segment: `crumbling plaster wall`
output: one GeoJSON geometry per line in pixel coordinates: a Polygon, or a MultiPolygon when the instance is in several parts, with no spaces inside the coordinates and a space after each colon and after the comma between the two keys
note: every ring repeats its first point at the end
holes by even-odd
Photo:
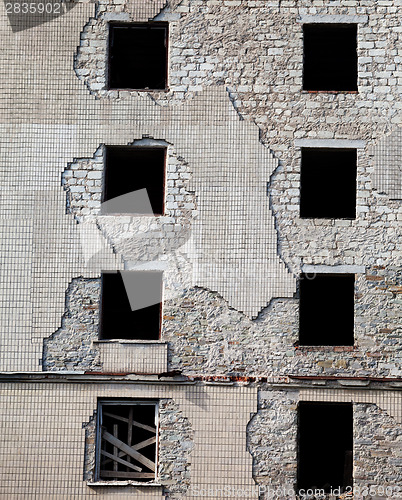
{"type": "MultiPolygon", "coordinates": [[[[353,429],[354,445],[353,454],[354,460],[353,485],[356,497],[397,498],[400,494],[400,486],[402,478],[402,460],[400,446],[402,432],[401,415],[392,411],[392,405],[387,412],[382,406],[382,395],[369,394],[365,391],[344,392],[333,390],[315,390],[306,395],[300,395],[298,390],[278,390],[261,388],[258,397],[258,411],[251,420],[247,428],[248,448],[253,458],[253,476],[261,491],[260,500],[271,498],[289,498],[289,493],[295,488],[297,481],[297,410],[299,400],[327,401],[338,402],[353,401],[353,429]],[[391,486],[390,494],[386,495],[377,488],[391,486]],[[370,494],[363,489],[374,487],[370,494]],[[377,399],[377,404],[370,402],[377,399]]],[[[400,399],[396,398],[394,405],[400,404],[400,399]]]]}
{"type": "MultiPolygon", "coordinates": [[[[141,383],[93,382],[31,382],[8,382],[0,385],[1,425],[11,430],[1,436],[0,456],[3,462],[0,474],[3,495],[24,497],[35,495],[41,498],[68,498],[73,490],[76,498],[130,498],[142,500],[152,498],[200,498],[200,489],[216,491],[226,486],[250,492],[245,498],[258,498],[258,486],[281,487],[294,484],[296,473],[297,431],[297,401],[354,401],[354,434],[355,486],[388,485],[397,486],[401,484],[402,467],[400,449],[402,417],[400,392],[359,389],[288,389],[262,385],[259,392],[256,386],[192,384],[141,383]],[[160,403],[160,447],[161,487],[150,488],[138,486],[93,488],[86,485],[92,476],[94,449],[94,428],[98,398],[158,399],[160,403]],[[29,412],[31,425],[26,426],[26,416],[29,412]]],[[[203,497],[215,499],[226,496],[212,493],[203,497]]],[[[289,498],[289,495],[273,495],[269,498],[289,498]]]]}
{"type": "Polygon", "coordinates": [[[98,339],[100,293],[100,279],[73,279],[66,293],[66,310],[62,320],[61,328],[44,341],[42,368],[44,371],[65,370],[86,370],[91,369],[97,371],[101,369],[99,354],[91,342],[98,339]]]}
{"type": "MultiPolygon", "coordinates": [[[[1,201],[2,219],[2,245],[1,262],[3,278],[0,333],[1,351],[0,364],[2,370],[37,371],[42,359],[43,339],[53,334],[60,326],[65,304],[65,292],[72,279],[82,276],[88,278],[99,277],[101,269],[122,269],[124,256],[115,254],[94,221],[87,224],[77,224],[71,214],[66,214],[66,196],[60,181],[67,166],[79,158],[91,158],[101,144],[127,145],[137,138],[151,136],[172,143],[177,154],[204,175],[193,177],[200,185],[221,175],[221,193],[226,197],[220,209],[224,213],[228,205],[241,219],[241,227],[248,227],[251,219],[257,226],[252,238],[246,239],[246,246],[231,264],[230,272],[224,273],[227,262],[221,267],[221,273],[216,273],[215,261],[210,269],[211,255],[227,255],[237,244],[235,240],[239,232],[238,219],[228,218],[229,227],[223,232],[215,209],[216,193],[198,190],[198,204],[203,193],[211,210],[205,210],[207,234],[211,234],[210,245],[192,245],[205,253],[207,266],[197,269],[199,275],[209,277],[200,285],[223,290],[226,300],[236,300],[235,306],[253,316],[269,302],[272,296],[293,296],[295,281],[277,254],[276,234],[266,192],[266,183],[277,164],[269,150],[258,142],[259,131],[255,125],[239,119],[224,88],[206,88],[194,99],[173,107],[161,106],[155,101],[156,96],[138,95],[123,99],[96,99],[74,72],[74,58],[83,28],[95,14],[95,3],[79,3],[65,15],[30,30],[14,32],[10,28],[4,5],[0,7],[2,46],[1,69],[4,75],[1,85],[1,161],[0,178],[3,188],[1,201]],[[104,244],[104,255],[96,261],[85,253],[100,236],[104,244]],[[236,173],[230,184],[236,185],[236,198],[225,188],[227,179],[224,164],[229,173],[236,173]],[[259,208],[258,213],[244,209],[244,183],[249,183],[249,206],[259,208]],[[238,143],[237,167],[233,170],[233,156],[227,157],[233,143],[238,143]],[[238,283],[238,267],[242,268],[243,294],[238,294],[232,283],[238,283]],[[252,259],[252,269],[244,256],[253,250],[261,260],[252,259]],[[251,165],[255,175],[242,177],[247,170],[244,165],[251,165]],[[260,286],[255,288],[254,276],[259,276],[260,286]],[[12,95],[9,91],[10,85],[17,90],[12,95]],[[211,158],[220,160],[215,163],[210,163],[211,158]],[[222,234],[228,235],[222,242],[222,234]],[[23,104],[18,100],[23,95],[23,104]]],[[[99,51],[95,43],[92,53],[99,51]]],[[[193,236],[202,234],[193,229],[193,236]]]]}
{"type": "MultiPolygon", "coordinates": [[[[400,124],[397,63],[400,56],[396,1],[378,6],[367,0],[345,6],[338,2],[249,2],[190,1],[171,9],[171,93],[152,96],[162,107],[194,99],[193,93],[213,84],[227,86],[237,110],[246,121],[255,121],[261,129],[261,137],[281,162],[270,182],[270,200],[275,219],[280,256],[296,277],[304,263],[365,265],[367,273],[357,276],[356,337],[361,346],[352,352],[337,352],[336,348],[310,352],[292,346],[297,340],[297,297],[274,298],[253,322],[213,291],[188,287],[165,304],[163,335],[170,343],[170,367],[189,373],[279,374],[292,373],[397,376],[400,372],[400,329],[400,282],[397,274],[401,212],[400,202],[390,200],[387,191],[373,183],[377,166],[367,147],[400,124]],[[302,221],[297,217],[299,161],[300,150],[294,144],[295,138],[364,139],[368,145],[359,152],[358,218],[354,221],[302,221]],[[301,14],[348,14],[370,15],[359,27],[360,74],[361,92],[357,95],[301,94],[301,14]]],[[[8,190],[3,195],[3,243],[16,238],[15,225],[24,229],[25,249],[33,249],[34,297],[14,293],[22,306],[13,329],[24,337],[24,347],[13,338],[2,349],[3,367],[36,370],[40,351],[32,348],[31,309],[34,313],[34,338],[41,341],[60,321],[66,285],[85,268],[66,243],[73,241],[75,226],[65,213],[65,194],[60,186],[60,175],[73,158],[90,158],[104,142],[127,144],[150,130],[122,130],[140,114],[147,113],[156,120],[146,97],[124,93],[113,95],[89,94],[88,88],[72,74],[71,52],[78,43],[80,30],[93,14],[91,6],[81,4],[66,17],[37,30],[27,50],[27,34],[19,34],[17,42],[2,31],[5,49],[13,48],[2,61],[6,77],[11,57],[17,54],[11,81],[17,81],[35,101],[29,109],[38,126],[25,126],[26,105],[12,117],[4,116],[2,137],[9,141],[19,130],[34,158],[27,166],[22,159],[6,165],[5,175],[18,164],[8,190]],[[34,69],[29,66],[30,49],[45,65],[42,71],[63,84],[64,100],[59,98],[60,89],[37,85],[45,81],[34,57],[34,69]],[[20,185],[30,186],[34,177],[45,188],[39,193],[20,192],[20,185]],[[44,166],[40,145],[46,143],[54,154],[44,166]],[[4,220],[21,213],[37,218],[32,232],[32,220],[4,220]],[[52,269],[60,269],[56,275],[44,271],[44,262],[52,269]],[[62,153],[52,145],[59,144],[64,137],[62,153]],[[51,319],[44,325],[43,318],[48,316],[51,303],[51,319]],[[64,119],[68,126],[51,125],[64,119]],[[65,46],[58,52],[58,39],[65,46]]],[[[158,391],[149,385],[134,391],[131,385],[52,386],[42,393],[23,384],[14,388],[9,384],[0,391],[3,402],[5,425],[12,421],[14,426],[4,442],[3,495],[70,496],[72,486],[82,498],[97,496],[145,498],[143,490],[97,492],[88,489],[82,481],[84,433],[81,426],[96,409],[96,397],[168,397],[166,387],[158,391]],[[41,480],[53,469],[52,483],[41,480]],[[27,411],[32,417],[32,426],[25,426],[27,411]],[[11,485],[9,476],[19,479],[11,485]],[[48,439],[43,441],[44,428],[48,439]]],[[[237,484],[252,486],[244,432],[256,399],[256,391],[236,386],[236,397],[226,388],[189,388],[178,396],[195,430],[191,472],[193,484],[222,487],[228,479],[237,484]],[[233,469],[221,459],[222,449],[237,464],[233,469]]],[[[255,460],[254,470],[262,482],[271,474],[289,482],[295,473],[295,398],[292,391],[267,396],[249,427],[249,448],[255,460]],[[274,461],[267,452],[268,436],[286,451],[272,450],[274,461]],[[282,444],[276,428],[289,438],[282,444]]],[[[359,478],[366,485],[381,478],[383,468],[388,481],[400,480],[400,424],[371,403],[355,403],[357,435],[374,435],[370,443],[356,443],[356,456],[373,475],[359,478]],[[385,437],[386,446],[382,449],[376,436],[385,437]]],[[[81,369],[89,359],[81,345],[72,360],[60,355],[64,345],[86,344],[96,329],[97,311],[82,311],[78,325],[69,324],[69,310],[61,329],[48,338],[47,351],[62,361],[58,369],[81,369]]],[[[88,274],[98,281],[74,280],[67,294],[67,309],[73,310],[99,287],[99,266],[88,274]]],[[[17,269],[10,282],[20,281],[19,289],[31,290],[31,274],[23,283],[16,264],[29,256],[27,251],[10,260],[10,269],[17,269]]],[[[93,55],[101,52],[102,40],[94,40],[92,55],[87,65],[97,65],[93,55]]],[[[110,256],[101,265],[119,267],[110,256]]],[[[166,140],[166,133],[154,135],[166,140]]]]}
{"type": "MultiPolygon", "coordinates": [[[[260,128],[260,136],[276,155],[280,165],[260,147],[261,154],[269,165],[260,177],[266,179],[276,169],[270,183],[269,200],[276,220],[268,235],[270,254],[281,270],[279,274],[270,274],[266,279],[253,269],[252,277],[259,276],[262,282],[276,282],[272,295],[265,288],[253,305],[253,311],[259,311],[274,297],[272,304],[249,327],[255,329],[268,317],[269,331],[263,326],[263,344],[271,336],[275,347],[276,341],[270,332],[290,332],[285,344],[286,358],[305,359],[306,354],[293,356],[288,346],[296,341],[297,305],[293,297],[295,279],[304,264],[312,263],[329,265],[351,263],[366,266],[368,275],[374,274],[377,266],[398,267],[398,242],[401,211],[400,203],[377,191],[372,182],[376,165],[370,149],[387,133],[397,127],[400,121],[398,76],[399,36],[395,4],[374,5],[370,2],[360,2],[345,6],[338,2],[295,2],[277,3],[255,2],[225,3],[191,1],[173,4],[160,15],[170,17],[170,92],[152,94],[153,101],[143,94],[129,92],[117,94],[90,93],[87,86],[73,70],[71,55],[81,39],[82,46],[77,53],[77,65],[86,46],[91,56],[84,62],[90,73],[100,63],[94,59],[106,46],[105,29],[97,28],[101,8],[95,16],[91,6],[81,4],[51,25],[36,28],[34,41],[26,51],[28,33],[21,33],[15,46],[25,57],[16,56],[13,73],[17,79],[30,72],[29,57],[33,59],[46,50],[41,44],[41,36],[63,41],[63,51],[47,51],[45,70],[48,78],[63,82],[64,99],[60,99],[60,89],[49,87],[46,97],[35,79],[30,84],[23,82],[36,104],[30,109],[39,123],[36,127],[18,126],[42,168],[43,153],[34,145],[45,140],[59,144],[61,134],[64,138],[62,154],[48,161],[50,173],[44,186],[51,185],[47,198],[51,211],[37,205],[36,219],[46,221],[37,225],[34,242],[36,282],[49,283],[49,274],[40,266],[50,241],[72,241],[73,226],[66,215],[67,232],[59,222],[65,209],[64,194],[59,187],[59,174],[73,158],[91,158],[101,143],[126,144],[151,132],[150,122],[159,124],[154,137],[167,140],[166,122],[159,126],[160,117],[176,124],[183,115],[192,115],[199,126],[200,110],[193,92],[200,91],[201,101],[211,112],[203,120],[212,122],[211,99],[202,99],[212,85],[222,86],[222,91],[214,94],[220,103],[226,85],[238,112],[245,120],[239,123],[246,134],[243,145],[254,143],[259,131],[248,122],[254,121],[260,128]],[[300,150],[294,140],[307,139],[357,139],[366,141],[366,146],[359,149],[358,216],[355,221],[331,221],[301,220],[297,215],[300,150]],[[313,94],[301,92],[302,56],[302,20],[307,16],[347,15],[359,23],[359,94],[313,94]],[[69,124],[61,127],[48,125],[56,118],[69,124]],[[148,116],[145,123],[138,122],[140,116],[148,116]],[[293,272],[294,276],[285,271],[282,262],[293,272]],[[170,113],[172,103],[178,113],[170,113]],[[88,19],[92,29],[85,31],[88,19]],[[132,123],[132,130],[127,130],[127,123],[132,123]]],[[[32,336],[36,343],[56,330],[62,314],[62,297],[72,277],[82,275],[82,267],[76,265],[76,255],[71,251],[69,257],[74,264],[62,270],[62,275],[55,285],[60,291],[51,319],[44,325],[43,318],[55,292],[53,287],[23,298],[24,311],[19,329],[27,337],[30,349],[32,336]],[[35,317],[33,334],[29,313],[28,301],[35,317]]],[[[229,323],[238,323],[239,314],[228,306],[215,292],[216,287],[200,283],[211,290],[209,298],[220,301],[220,311],[205,311],[207,319],[220,312],[231,317],[229,323]]],[[[398,317],[400,305],[391,295],[390,324],[382,318],[380,325],[384,335],[395,335],[394,320],[398,317]]],[[[183,156],[193,176],[189,183],[192,190],[198,178],[189,154],[183,156]]],[[[392,353],[388,365],[381,368],[380,374],[397,374],[392,353]]],[[[217,117],[225,123],[235,115],[226,108],[217,110],[217,117]]],[[[50,259],[51,266],[59,268],[65,254],[57,247],[57,258],[50,259]]],[[[208,343],[202,331],[195,351],[202,351],[208,343]]],[[[29,355],[29,369],[37,368],[37,350],[29,355]]],[[[188,341],[193,324],[189,324],[180,335],[184,343],[188,341]]],[[[6,354],[16,350],[6,342],[5,359],[10,364],[15,357],[6,354]]],[[[9,128],[10,118],[6,117],[4,138],[16,133],[9,128]]],[[[107,4],[102,7],[113,17],[113,12],[122,8],[107,4]]],[[[228,255],[230,251],[219,242],[214,251],[228,255]]],[[[14,187],[3,201],[8,204],[16,195],[14,187]]],[[[331,354],[340,363],[346,358],[345,353],[331,354]]],[[[375,291],[381,301],[389,292],[379,289],[375,291]]],[[[257,199],[250,202],[259,207],[263,198],[260,191],[257,199]]],[[[366,329],[373,333],[378,323],[367,323],[366,329]]],[[[253,285],[249,282],[243,289],[250,295],[253,285]]],[[[218,369],[211,354],[210,364],[213,371],[218,369]]],[[[396,343],[395,352],[400,338],[394,337],[388,344],[396,343]]],[[[224,341],[214,351],[224,352],[224,341]]],[[[374,348],[381,346],[382,338],[375,340],[374,348]]],[[[172,356],[172,366],[182,363],[172,356]]],[[[90,277],[99,276],[100,265],[90,277]]],[[[233,150],[228,158],[219,152],[231,164],[233,150]]],[[[324,365],[318,371],[335,369],[324,365]]],[[[268,210],[265,221],[273,221],[268,210]]],[[[14,121],[21,119],[17,108],[14,121]]],[[[8,44],[10,35],[5,31],[4,36],[8,44]]],[[[204,291],[190,290],[197,296],[204,291]]],[[[239,201],[245,194],[239,189],[239,201]]],[[[34,78],[44,78],[40,71],[34,78]]],[[[241,305],[230,303],[242,311],[241,305]]],[[[181,356],[181,347],[175,350],[181,356]]]]}
{"type": "MultiPolygon", "coordinates": [[[[393,486],[392,495],[397,498],[401,494],[400,490],[402,482],[402,455],[401,451],[402,425],[395,425],[395,420],[375,404],[355,404],[354,409],[354,484],[363,490],[373,485],[393,486]]],[[[374,490],[378,496],[392,496],[378,490],[374,490]]]]}
{"type": "MultiPolygon", "coordinates": [[[[298,347],[298,299],[276,299],[253,321],[229,306],[218,294],[206,290],[190,288],[183,291],[177,290],[173,297],[164,301],[161,340],[168,341],[168,370],[179,370],[186,374],[214,374],[244,376],[295,375],[327,375],[391,377],[400,376],[401,364],[401,274],[399,268],[386,268],[382,266],[369,270],[370,274],[357,275],[355,298],[355,347],[298,347]]],[[[63,328],[46,341],[46,356],[51,355],[52,361],[47,361],[43,364],[53,370],[68,369],[88,369],[97,370],[96,356],[90,361],[81,349],[76,353],[77,343],[87,344],[96,339],[99,326],[98,308],[99,300],[94,296],[91,308],[82,308],[78,315],[79,302],[68,303],[66,316],[72,318],[69,328],[63,328]],[[82,358],[82,364],[76,356],[73,365],[70,358],[71,351],[82,358]]],[[[75,281],[76,297],[84,303],[91,298],[85,280],[75,281]]],[[[100,294],[100,279],[96,285],[91,281],[91,287],[100,294]]],[[[171,290],[174,290],[174,276],[171,276],[171,290]]],[[[92,346],[90,353],[98,352],[96,346],[92,346]]]]}
{"type": "MultiPolygon", "coordinates": [[[[292,491],[296,487],[297,469],[297,407],[299,396],[297,391],[260,391],[258,397],[258,411],[251,420],[247,429],[248,448],[253,458],[253,478],[260,487],[269,485],[273,488],[281,488],[292,491]]],[[[275,498],[286,497],[286,495],[274,495],[275,498]]]]}
{"type": "MultiPolygon", "coordinates": [[[[94,382],[67,383],[60,380],[56,383],[30,381],[5,383],[0,386],[0,403],[3,411],[0,415],[0,424],[11,431],[1,435],[0,459],[3,465],[0,470],[1,494],[6,498],[28,498],[34,496],[39,498],[66,499],[72,496],[82,499],[99,498],[126,500],[174,499],[179,498],[200,498],[198,491],[205,488],[222,489],[229,484],[251,492],[248,498],[258,499],[251,474],[252,458],[247,450],[245,430],[251,414],[256,411],[257,390],[253,387],[244,387],[167,384],[163,382],[139,383],[94,382]],[[159,467],[159,480],[156,486],[127,485],[89,486],[94,455],[94,427],[98,399],[117,399],[160,400],[159,467]],[[30,414],[30,425],[26,424],[26,414],[30,414]]],[[[204,497],[214,499],[220,496],[212,494],[204,497]]]]}
{"type": "MultiPolygon", "coordinates": [[[[171,302],[165,304],[163,335],[170,343],[170,366],[174,369],[181,369],[185,373],[200,373],[206,372],[237,375],[267,375],[276,374],[367,376],[400,376],[401,364],[401,340],[400,323],[401,311],[400,294],[401,290],[400,271],[396,267],[389,269],[372,269],[368,275],[357,275],[355,298],[355,347],[298,347],[298,299],[274,299],[255,321],[251,321],[227,306],[218,295],[206,291],[196,290],[186,295],[186,300],[179,304],[171,302]]],[[[323,324],[323,338],[325,338],[325,324],[323,324]]]]}
{"type": "MultiPolygon", "coordinates": [[[[358,274],[356,279],[355,322],[355,348],[301,348],[297,346],[298,334],[298,298],[275,298],[254,322],[233,309],[214,291],[185,288],[182,293],[165,302],[162,338],[169,340],[169,368],[191,373],[203,372],[259,375],[269,373],[369,375],[374,376],[397,376],[401,374],[400,345],[401,288],[399,267],[400,251],[398,241],[402,216],[401,204],[382,189],[378,190],[378,154],[375,143],[400,124],[399,100],[401,89],[398,85],[399,37],[396,8],[391,1],[388,5],[374,5],[370,2],[352,2],[348,7],[337,2],[286,2],[281,4],[243,1],[238,2],[185,1],[164,10],[157,19],[169,19],[170,40],[169,92],[151,94],[162,107],[194,98],[194,92],[215,84],[227,86],[237,110],[245,120],[256,122],[261,129],[261,139],[269,145],[279,160],[279,165],[270,179],[269,198],[275,218],[279,254],[296,278],[305,264],[336,266],[346,264],[366,267],[366,274],[358,274]],[[298,212],[300,188],[300,143],[301,139],[318,139],[323,147],[330,140],[363,140],[358,148],[357,220],[334,220],[300,219],[298,212]],[[358,22],[359,94],[301,93],[302,73],[302,22],[339,22],[339,16],[345,16],[342,22],[358,22]]],[[[107,22],[124,11],[123,20],[138,20],[135,13],[124,4],[114,6],[101,3],[97,15],[84,29],[77,57],[76,74],[99,100],[126,101],[137,98],[140,93],[107,91],[103,77],[106,66],[107,22]]],[[[386,175],[387,158],[381,157],[382,176],[386,175]]]]}
{"type": "MultiPolygon", "coordinates": [[[[67,193],[67,203],[68,211],[80,222],[96,216],[100,215],[104,177],[105,146],[100,146],[94,154],[93,158],[79,159],[70,164],[63,173],[62,183],[67,193]]],[[[188,185],[191,174],[188,164],[179,156],[175,152],[173,147],[164,141],[160,141],[149,139],[134,140],[130,145],[141,147],[151,147],[155,144],[166,147],[167,152],[166,169],[165,204],[165,220],[171,224],[170,231],[165,229],[165,233],[174,232],[175,227],[173,221],[183,230],[189,226],[196,207],[194,193],[188,192],[188,185]]],[[[111,216],[105,220],[118,226],[120,219],[111,216]]],[[[125,247],[118,252],[128,256],[127,260],[132,259],[130,252],[125,247]]],[[[140,223],[145,223],[148,217],[143,217],[140,223]]],[[[107,233],[111,232],[114,228],[108,227],[107,233]]],[[[135,217],[132,221],[133,222],[141,218],[135,217]]],[[[126,232],[130,235],[130,230],[125,228],[126,232]]]]}
{"type": "Polygon", "coordinates": [[[79,224],[95,224],[115,252],[123,257],[126,267],[133,267],[140,264],[159,265],[164,262],[165,273],[164,280],[167,289],[174,288],[172,281],[173,274],[179,273],[181,282],[191,285],[191,271],[180,248],[187,242],[191,235],[191,224],[197,213],[195,195],[187,189],[191,173],[185,160],[176,154],[173,147],[165,141],[144,138],[134,141],[130,144],[137,147],[165,146],[167,151],[165,185],[164,216],[135,215],[126,214],[120,215],[102,215],[101,206],[104,181],[105,145],[99,147],[92,158],[79,159],[69,165],[63,173],[62,182],[67,195],[67,205],[68,213],[72,214],[79,224]],[[179,258],[182,262],[178,265],[179,258]]]}

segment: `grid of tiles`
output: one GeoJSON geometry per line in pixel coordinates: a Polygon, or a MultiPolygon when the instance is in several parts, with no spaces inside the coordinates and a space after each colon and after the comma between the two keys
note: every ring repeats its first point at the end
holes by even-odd
{"type": "Polygon", "coordinates": [[[102,367],[104,372],[136,373],[151,374],[167,372],[167,343],[127,343],[121,342],[117,343],[111,342],[100,342],[95,344],[99,350],[102,367]]]}
{"type": "Polygon", "coordinates": [[[373,147],[374,163],[375,168],[373,181],[375,186],[379,191],[384,192],[392,199],[402,200],[402,128],[399,127],[383,138],[373,147]]]}
{"type": "Polygon", "coordinates": [[[244,387],[190,386],[177,386],[110,384],[16,383],[0,385],[0,426],[8,431],[2,434],[0,452],[1,495],[13,500],[24,496],[31,499],[88,498],[94,497],[145,500],[149,498],[164,498],[162,488],[142,487],[138,488],[124,487],[89,487],[83,480],[85,432],[83,426],[93,415],[97,405],[97,398],[172,398],[189,421],[194,431],[194,446],[191,456],[191,484],[185,498],[199,498],[198,491],[208,489],[212,491],[205,498],[226,498],[218,492],[228,485],[234,485],[238,488],[250,492],[250,496],[242,498],[258,499],[252,477],[252,459],[246,448],[246,428],[251,413],[256,411],[256,389],[244,387]]]}
{"type": "MultiPolygon", "coordinates": [[[[134,19],[138,22],[145,22],[153,18],[162,11],[162,9],[166,7],[168,3],[168,0],[130,0],[127,4],[127,9],[131,14],[134,19]]],[[[102,0],[100,3],[103,4],[102,0]]]]}
{"type": "MultiPolygon", "coordinates": [[[[76,143],[84,139],[87,132],[81,136],[76,123],[86,116],[86,109],[78,105],[79,98],[73,96],[75,84],[73,70],[66,60],[71,60],[79,37],[81,15],[89,16],[95,6],[81,4],[62,17],[27,30],[12,33],[3,5],[0,11],[0,30],[4,43],[2,47],[1,70],[8,80],[1,83],[0,97],[1,165],[0,182],[2,186],[0,205],[2,251],[0,259],[1,273],[4,284],[2,291],[4,299],[1,309],[0,339],[2,347],[0,371],[39,371],[43,337],[50,335],[59,327],[64,308],[66,290],[73,277],[85,274],[89,277],[99,276],[99,263],[96,269],[86,268],[81,247],[81,238],[75,222],[65,214],[66,199],[61,184],[61,173],[70,159],[79,155],[80,147],[76,143]],[[63,40],[64,34],[67,42],[54,44],[55,39],[63,40]]],[[[102,266],[120,268],[122,259],[115,255],[109,247],[102,257],[102,266]]]]}
{"type": "MultiPolygon", "coordinates": [[[[295,281],[277,255],[276,233],[266,194],[267,182],[277,163],[271,154],[259,141],[257,127],[239,119],[224,89],[209,88],[181,106],[159,107],[148,96],[138,95],[129,100],[114,101],[95,99],[74,73],[73,62],[83,26],[94,13],[94,3],[80,3],[63,16],[25,31],[12,32],[3,6],[0,11],[2,46],[1,70],[4,77],[1,84],[0,146],[2,195],[0,209],[6,231],[0,237],[8,246],[1,256],[2,275],[8,279],[3,293],[7,298],[0,315],[6,322],[13,310],[12,325],[4,323],[0,330],[0,339],[3,345],[0,370],[38,371],[43,338],[58,330],[64,309],[65,292],[72,279],[77,276],[97,277],[102,269],[121,269],[123,256],[115,254],[107,244],[104,257],[89,270],[82,249],[82,231],[70,215],[66,215],[66,195],[61,186],[61,176],[68,163],[77,158],[91,157],[101,144],[127,144],[146,135],[167,141],[175,145],[176,151],[189,162],[193,173],[191,187],[196,191],[199,216],[194,222],[192,244],[187,250],[194,263],[193,283],[217,291],[237,309],[253,317],[276,296],[293,296],[295,281]],[[211,177],[217,178],[212,187],[208,181],[211,177]]],[[[87,241],[102,237],[94,222],[87,241]]]]}
{"type": "Polygon", "coordinates": [[[399,423],[402,423],[402,394],[400,391],[384,390],[367,390],[363,391],[355,390],[332,390],[300,389],[300,401],[316,401],[339,402],[372,403],[377,405],[384,410],[399,423]]]}

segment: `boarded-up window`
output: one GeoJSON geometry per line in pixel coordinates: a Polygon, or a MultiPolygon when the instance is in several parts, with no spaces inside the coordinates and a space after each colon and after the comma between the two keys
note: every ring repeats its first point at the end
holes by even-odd
{"type": "Polygon", "coordinates": [[[129,479],[141,482],[149,482],[155,480],[157,472],[157,410],[158,406],[156,402],[144,401],[114,400],[116,401],[100,401],[98,405],[97,450],[97,480],[125,480],[129,479]]]}

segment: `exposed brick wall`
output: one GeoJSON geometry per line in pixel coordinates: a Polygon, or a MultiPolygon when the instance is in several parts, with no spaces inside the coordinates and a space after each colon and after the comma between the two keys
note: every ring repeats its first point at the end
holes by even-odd
{"type": "Polygon", "coordinates": [[[61,327],[50,337],[44,340],[42,367],[44,371],[67,370],[97,370],[101,369],[98,352],[93,346],[92,342],[98,338],[99,319],[100,279],[87,279],[79,278],[73,280],[66,293],[66,309],[62,319],[61,327]]]}

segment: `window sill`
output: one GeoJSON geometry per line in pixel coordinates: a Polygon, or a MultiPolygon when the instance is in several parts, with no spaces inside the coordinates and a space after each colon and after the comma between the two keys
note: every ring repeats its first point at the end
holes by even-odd
{"type": "Polygon", "coordinates": [[[340,346],[328,346],[324,345],[318,346],[300,345],[296,345],[294,346],[297,351],[310,352],[352,352],[358,350],[358,346],[355,345],[351,346],[346,345],[340,346]]]}
{"type": "MultiPolygon", "coordinates": [[[[103,216],[124,217],[137,217],[135,218],[142,217],[163,217],[167,215],[165,213],[161,214],[157,213],[131,213],[111,212],[107,212],[101,211],[100,215],[103,216]]],[[[106,203],[108,202],[103,202],[106,203]]]]}
{"type": "Polygon", "coordinates": [[[152,340],[142,339],[125,339],[121,338],[123,339],[102,339],[94,340],[93,343],[96,344],[100,344],[104,343],[107,344],[113,343],[122,344],[167,344],[167,342],[162,340],[156,339],[152,340]]]}
{"type": "Polygon", "coordinates": [[[87,482],[87,486],[92,487],[115,487],[128,486],[145,487],[150,488],[148,487],[153,487],[162,488],[162,484],[155,482],[146,483],[133,481],[129,480],[121,481],[103,481],[99,481],[91,482],[87,482]]]}
{"type": "Polygon", "coordinates": [[[336,218],[322,217],[299,216],[300,219],[305,220],[310,220],[316,222],[322,223],[323,222],[335,223],[338,221],[352,221],[357,220],[356,216],[352,217],[340,217],[336,218]]]}
{"type": "Polygon", "coordinates": [[[357,90],[346,90],[342,91],[338,90],[302,90],[302,94],[329,94],[333,95],[340,94],[357,94],[360,92],[357,90]]]}
{"type": "Polygon", "coordinates": [[[108,91],[121,92],[163,92],[167,93],[171,90],[167,87],[168,88],[158,89],[154,89],[142,88],[138,89],[130,88],[110,88],[104,89],[108,91]]]}

